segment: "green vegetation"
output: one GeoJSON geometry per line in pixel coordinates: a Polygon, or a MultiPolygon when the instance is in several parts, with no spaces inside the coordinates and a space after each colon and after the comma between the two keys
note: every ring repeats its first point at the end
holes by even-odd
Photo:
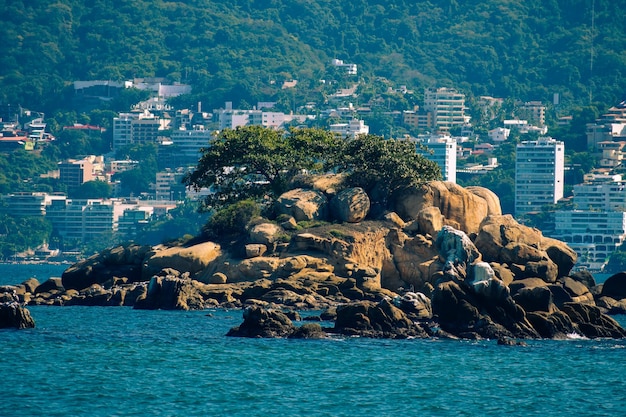
{"type": "Polygon", "coordinates": [[[7,215],[0,215],[0,257],[4,260],[8,260],[17,253],[36,248],[44,242],[49,242],[52,231],[52,226],[48,221],[42,218],[26,217],[18,217],[7,215]]]}
{"type": "Polygon", "coordinates": [[[218,137],[211,140],[208,147],[203,150],[203,154],[195,170],[185,176],[184,183],[194,188],[212,187],[213,192],[205,199],[205,208],[218,209],[241,200],[250,199],[261,202],[267,199],[271,201],[287,190],[290,182],[296,174],[303,172],[310,174],[330,172],[346,173],[346,185],[364,187],[375,205],[386,207],[389,199],[396,192],[406,187],[415,186],[422,182],[441,178],[440,170],[436,163],[428,160],[415,152],[415,143],[403,140],[385,139],[379,136],[367,135],[352,139],[342,139],[327,131],[316,129],[297,129],[289,134],[260,126],[246,126],[222,131],[218,137]]]}
{"type": "Polygon", "coordinates": [[[206,207],[217,208],[244,199],[250,198],[259,200],[266,196],[276,197],[286,191],[290,180],[301,171],[315,172],[326,168],[332,158],[339,157],[341,142],[332,133],[318,129],[299,129],[286,136],[283,132],[258,126],[246,126],[222,131],[218,137],[210,140],[209,146],[205,149],[196,169],[185,176],[184,181],[186,185],[199,189],[203,187],[213,187],[214,193],[209,195],[204,203],[206,207]]]}
{"type": "MultiPolygon", "coordinates": [[[[327,64],[335,57],[359,65],[359,77],[369,85],[361,94],[365,100],[377,83],[372,77],[381,77],[420,91],[423,87],[437,85],[455,86],[468,94],[551,101],[553,93],[559,93],[564,106],[587,104],[591,101],[617,103],[626,89],[626,56],[626,39],[623,32],[623,4],[606,0],[500,0],[488,2],[459,2],[447,0],[392,1],[268,0],[234,0],[228,3],[206,1],[172,2],[139,0],[122,4],[109,0],[86,1],[62,0],[53,3],[41,1],[4,2],[0,37],[0,102],[19,104],[53,115],[60,106],[70,107],[73,80],[119,80],[137,77],[161,76],[193,85],[194,93],[177,101],[190,105],[202,101],[207,106],[218,106],[228,99],[239,105],[269,99],[277,100],[282,109],[290,110],[309,101],[320,101],[327,93],[356,80],[327,64]],[[298,79],[298,87],[290,91],[281,90],[282,81],[298,79]],[[320,78],[329,81],[324,87],[319,84],[320,78]],[[597,25],[592,27],[592,14],[597,25]]],[[[112,109],[124,108],[129,101],[120,96],[112,109]]],[[[386,104],[395,106],[394,99],[386,104]]]]}
{"type": "Polygon", "coordinates": [[[203,228],[203,234],[210,238],[218,238],[243,233],[250,221],[261,214],[261,206],[256,202],[249,199],[245,199],[222,208],[216,211],[203,228]]]}

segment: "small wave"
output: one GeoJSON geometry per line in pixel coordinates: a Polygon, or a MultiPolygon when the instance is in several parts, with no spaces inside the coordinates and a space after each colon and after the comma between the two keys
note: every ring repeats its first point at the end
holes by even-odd
{"type": "Polygon", "coordinates": [[[584,336],[574,332],[570,333],[567,333],[566,336],[567,339],[576,340],[589,340],[588,338],[584,336]]]}

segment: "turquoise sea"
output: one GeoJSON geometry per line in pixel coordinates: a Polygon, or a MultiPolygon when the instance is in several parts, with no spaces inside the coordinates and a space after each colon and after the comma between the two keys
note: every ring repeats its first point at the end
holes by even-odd
{"type": "MultiPolygon", "coordinates": [[[[168,311],[141,311],[123,307],[57,307],[29,306],[37,328],[26,330],[0,330],[1,374],[0,379],[1,415],[42,416],[488,416],[518,415],[565,416],[626,416],[626,341],[606,340],[528,341],[527,346],[498,346],[495,341],[407,340],[375,340],[356,338],[321,340],[244,339],[224,337],[229,328],[241,323],[241,311],[212,310],[192,312],[168,311]]],[[[41,282],[50,275],[60,276],[63,266],[0,265],[0,283],[19,283],[35,273],[41,282]]],[[[617,317],[624,326],[626,319],[617,317]]]]}

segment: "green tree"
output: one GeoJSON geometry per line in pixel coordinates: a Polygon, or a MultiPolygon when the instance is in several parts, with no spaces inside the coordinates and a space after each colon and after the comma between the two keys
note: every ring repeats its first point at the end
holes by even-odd
{"type": "Polygon", "coordinates": [[[613,252],[609,258],[609,259],[605,268],[605,272],[610,273],[617,273],[622,271],[626,271],[626,252],[623,247],[618,251],[613,252]]]}
{"type": "Polygon", "coordinates": [[[81,199],[86,199],[109,198],[112,193],[112,189],[110,184],[104,181],[98,180],[93,181],[89,181],[84,183],[70,195],[70,198],[81,199]]]}
{"type": "Polygon", "coordinates": [[[18,253],[29,249],[33,249],[49,241],[50,236],[52,232],[52,227],[49,221],[38,217],[18,217],[7,215],[0,215],[0,251],[5,260],[18,253]]]}
{"type": "Polygon", "coordinates": [[[317,129],[298,129],[288,134],[257,126],[224,131],[219,137],[211,141],[209,147],[205,149],[196,169],[184,177],[184,183],[196,189],[212,186],[214,193],[207,198],[204,207],[218,208],[245,199],[260,200],[265,197],[274,198],[287,190],[289,182],[295,175],[305,171],[309,173],[330,172],[345,173],[348,185],[364,187],[376,204],[385,206],[394,193],[404,188],[417,185],[422,182],[441,178],[440,168],[435,163],[416,153],[416,143],[403,140],[387,140],[377,135],[367,135],[348,140],[340,139],[329,132],[317,129]]]}
{"type": "Polygon", "coordinates": [[[289,181],[296,174],[304,170],[311,172],[319,171],[340,146],[339,140],[329,132],[317,129],[298,129],[288,134],[284,132],[257,126],[246,126],[232,130],[228,129],[221,132],[219,136],[210,140],[208,147],[203,150],[203,154],[195,170],[185,176],[183,182],[197,190],[211,187],[214,192],[207,197],[204,208],[211,207],[215,208],[248,198],[260,199],[266,196],[275,197],[286,191],[289,181]]]}
{"type": "Polygon", "coordinates": [[[416,143],[408,140],[396,139],[387,140],[380,136],[374,135],[364,135],[346,142],[341,154],[336,156],[338,164],[336,169],[347,174],[346,185],[362,187],[369,195],[373,203],[385,208],[395,193],[408,188],[417,186],[424,182],[442,179],[439,166],[422,155],[416,153],[416,143]]]}

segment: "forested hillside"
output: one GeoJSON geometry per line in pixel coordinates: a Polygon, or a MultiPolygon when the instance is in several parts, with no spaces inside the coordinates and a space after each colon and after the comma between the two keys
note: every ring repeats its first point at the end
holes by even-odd
{"type": "Polygon", "coordinates": [[[554,93],[560,93],[564,104],[587,104],[590,100],[612,104],[622,99],[626,88],[626,25],[624,0],[496,0],[492,1],[422,0],[353,0],[348,2],[325,0],[240,0],[222,1],[190,0],[185,2],[149,1],[116,2],[111,0],[3,1],[0,31],[0,101],[50,111],[64,103],[58,99],[72,80],[103,79],[119,80],[137,77],[159,76],[193,84],[197,97],[210,105],[220,105],[225,98],[253,102],[275,92],[281,80],[296,78],[302,90],[324,76],[327,64],[333,57],[359,65],[359,77],[381,76],[414,89],[437,85],[454,86],[468,93],[550,101],[554,93]]]}

